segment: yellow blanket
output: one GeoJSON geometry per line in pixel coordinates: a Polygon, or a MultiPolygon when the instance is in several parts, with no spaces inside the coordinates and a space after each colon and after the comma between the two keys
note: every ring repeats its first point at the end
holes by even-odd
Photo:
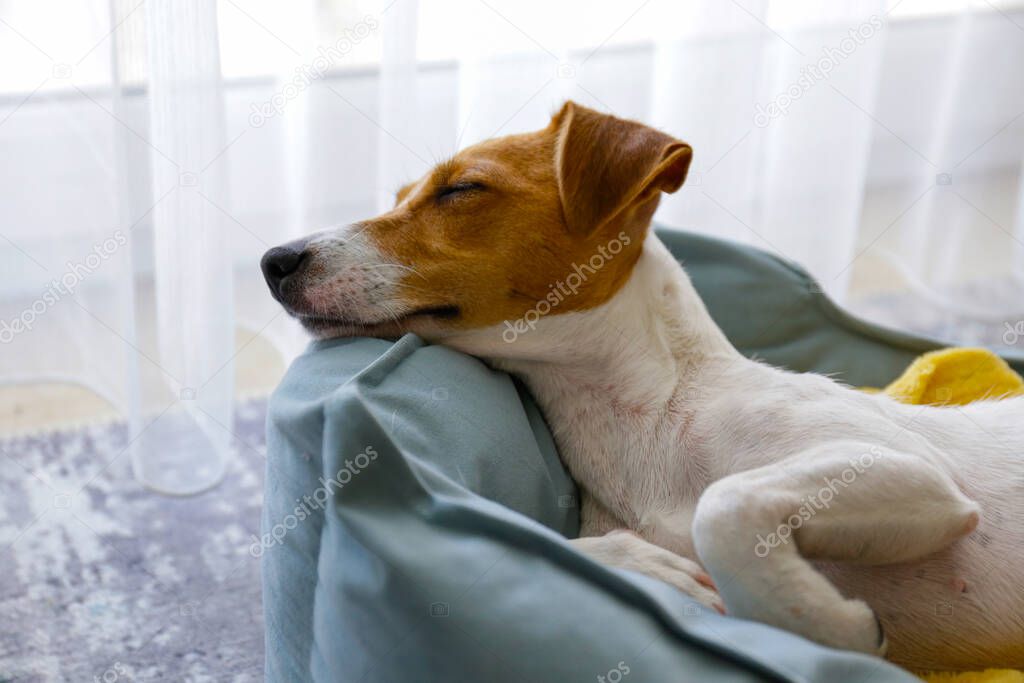
{"type": "MultiPolygon", "coordinates": [[[[884,393],[902,402],[913,404],[946,404],[963,405],[976,400],[1024,395],[1024,380],[1000,358],[988,350],[975,348],[956,348],[932,352],[919,357],[904,373],[901,377],[884,389],[884,393]]],[[[1024,683],[1024,672],[990,669],[982,672],[922,674],[922,678],[930,683],[1024,683]]]]}

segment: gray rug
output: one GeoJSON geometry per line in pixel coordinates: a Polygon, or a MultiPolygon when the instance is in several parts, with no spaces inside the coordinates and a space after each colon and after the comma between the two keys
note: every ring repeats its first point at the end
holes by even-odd
{"type": "Polygon", "coordinates": [[[0,681],[59,681],[121,683],[132,681],[262,681],[264,648],[258,560],[249,553],[253,535],[258,535],[265,461],[264,438],[265,402],[239,404],[235,424],[235,453],[223,482],[209,492],[191,498],[170,498],[149,492],[131,478],[126,425],[117,423],[0,441],[0,681]]]}

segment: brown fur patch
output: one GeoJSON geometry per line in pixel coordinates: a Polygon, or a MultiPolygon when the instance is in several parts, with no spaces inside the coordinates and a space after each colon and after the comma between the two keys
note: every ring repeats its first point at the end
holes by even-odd
{"type": "Polygon", "coordinates": [[[642,124],[601,114],[570,102],[540,131],[484,141],[466,149],[430,171],[423,180],[401,188],[394,210],[362,224],[365,233],[388,257],[415,270],[403,279],[404,296],[413,308],[456,306],[461,314],[443,324],[461,328],[477,328],[519,318],[558,289],[571,273],[588,273],[581,285],[561,298],[552,314],[592,308],[607,301],[627,280],[640,253],[642,241],[662,191],[674,192],[682,184],[692,155],[689,146],[642,124]],[[609,258],[595,258],[615,240],[623,247],[609,258]],[[589,274],[585,264],[602,263],[589,274]]]}

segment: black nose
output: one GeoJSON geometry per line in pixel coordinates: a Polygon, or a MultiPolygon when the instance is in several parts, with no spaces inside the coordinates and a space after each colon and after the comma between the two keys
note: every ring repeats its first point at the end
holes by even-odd
{"type": "Polygon", "coordinates": [[[306,239],[301,239],[272,248],[265,253],[261,260],[261,269],[268,285],[275,298],[280,300],[282,287],[285,278],[297,271],[307,256],[306,246],[308,242],[306,239]]]}

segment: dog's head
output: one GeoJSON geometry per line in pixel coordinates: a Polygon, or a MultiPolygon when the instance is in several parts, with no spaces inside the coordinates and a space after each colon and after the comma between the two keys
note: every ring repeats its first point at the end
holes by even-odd
{"type": "Polygon", "coordinates": [[[314,335],[396,337],[409,330],[429,339],[540,315],[554,315],[596,307],[609,299],[630,276],[661,192],[675,192],[684,181],[693,151],[689,146],[647,126],[599,113],[568,101],[543,130],[484,141],[466,149],[398,192],[394,209],[377,217],[270,249],[262,259],[263,272],[274,297],[314,335]]]}

